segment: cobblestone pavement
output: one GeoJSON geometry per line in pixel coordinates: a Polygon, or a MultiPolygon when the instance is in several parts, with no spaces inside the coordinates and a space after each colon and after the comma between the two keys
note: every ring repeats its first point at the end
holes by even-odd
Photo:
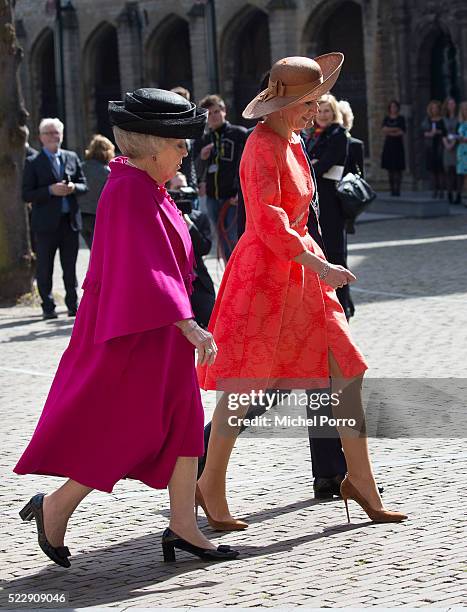
{"type": "MultiPolygon", "coordinates": [[[[37,476],[17,477],[10,471],[31,435],[62,351],[66,347],[73,322],[63,314],[57,321],[42,322],[37,305],[0,309],[1,486],[0,606],[7,607],[7,594],[29,591],[68,591],[71,606],[157,607],[286,606],[305,605],[309,607],[430,606],[446,608],[466,604],[467,582],[465,473],[467,469],[466,432],[453,427],[451,438],[370,439],[378,481],[385,485],[384,499],[388,507],[406,511],[411,518],[402,525],[372,525],[357,505],[350,502],[351,524],[347,524],[342,500],[318,503],[313,500],[308,446],[305,438],[239,438],[229,471],[229,492],[233,513],[251,523],[244,533],[214,534],[202,516],[201,527],[218,543],[233,543],[243,552],[239,560],[226,564],[207,564],[179,552],[177,564],[163,564],[159,538],[168,521],[168,499],[166,491],[153,491],[134,481],[122,481],[111,495],[93,492],[72,517],[67,542],[73,554],[71,570],[64,570],[48,562],[36,545],[34,527],[20,522],[17,511],[31,494],[57,486],[62,480],[37,476]]],[[[354,291],[357,313],[350,328],[370,363],[370,377],[467,378],[467,214],[431,220],[400,219],[361,224],[351,241],[349,265],[359,278],[354,291]]],[[[80,250],[79,275],[82,281],[87,263],[87,250],[80,250]]],[[[212,413],[214,398],[209,392],[204,395],[207,415],[212,413]]],[[[221,274],[213,258],[208,262],[215,276],[221,274]]],[[[434,401],[431,409],[436,413],[448,407],[434,401]]],[[[62,292],[58,269],[56,291],[62,292]]]]}

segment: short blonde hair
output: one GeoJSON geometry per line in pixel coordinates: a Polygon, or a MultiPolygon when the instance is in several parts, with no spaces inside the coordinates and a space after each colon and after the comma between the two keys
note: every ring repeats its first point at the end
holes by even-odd
{"type": "Polygon", "coordinates": [[[341,112],[343,121],[342,124],[345,129],[349,131],[352,129],[354,122],[354,115],[351,106],[347,100],[340,100],[338,103],[338,107],[341,112]]]}
{"type": "Polygon", "coordinates": [[[342,113],[340,109],[336,97],[331,94],[325,94],[319,98],[318,102],[319,104],[324,103],[328,103],[331,107],[334,117],[334,122],[338,123],[342,125],[343,121],[342,113]]]}
{"type": "Polygon", "coordinates": [[[107,164],[115,155],[115,147],[111,141],[103,135],[95,134],[92,138],[85,152],[85,157],[87,160],[94,159],[107,164]]]}
{"type": "Polygon", "coordinates": [[[113,132],[116,143],[123,155],[133,159],[138,159],[151,156],[159,152],[166,144],[168,139],[152,135],[128,131],[122,129],[113,125],[113,132]]]}

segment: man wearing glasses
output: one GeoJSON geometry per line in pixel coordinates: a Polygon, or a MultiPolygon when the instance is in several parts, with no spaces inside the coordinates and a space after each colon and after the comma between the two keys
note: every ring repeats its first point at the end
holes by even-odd
{"type": "Polygon", "coordinates": [[[66,294],[65,298],[68,314],[71,318],[77,314],[77,294],[76,263],[79,245],[79,232],[81,228],[81,217],[77,197],[87,191],[86,180],[81,168],[81,164],[77,153],[59,148],[63,139],[63,124],[58,118],[45,118],[39,124],[39,136],[42,146],[42,150],[25,161],[22,193],[24,201],[32,203],[31,227],[35,237],[37,264],[36,274],[38,290],[42,301],[43,316],[44,320],[57,318],[52,290],[52,283],[54,260],[57,249],[59,250],[66,294]]]}

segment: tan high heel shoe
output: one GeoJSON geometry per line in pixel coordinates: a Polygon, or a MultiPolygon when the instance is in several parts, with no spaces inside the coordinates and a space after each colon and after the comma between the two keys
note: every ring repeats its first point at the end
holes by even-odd
{"type": "Polygon", "coordinates": [[[341,495],[344,501],[346,509],[348,522],[350,523],[350,519],[348,507],[348,500],[351,499],[359,504],[373,522],[381,523],[398,522],[402,521],[408,518],[407,515],[397,512],[385,510],[379,510],[373,509],[349,480],[348,475],[347,475],[342,482],[340,488],[341,495]]]}
{"type": "Polygon", "coordinates": [[[242,530],[248,528],[248,523],[237,519],[226,521],[217,521],[211,516],[207,508],[204,498],[198,485],[196,485],[195,498],[195,506],[196,518],[198,515],[198,507],[201,506],[205,514],[209,524],[215,531],[229,531],[242,530]]]}

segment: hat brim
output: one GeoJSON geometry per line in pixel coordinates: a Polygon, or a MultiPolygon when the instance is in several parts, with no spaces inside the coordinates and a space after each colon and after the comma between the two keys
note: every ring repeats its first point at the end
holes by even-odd
{"type": "Polygon", "coordinates": [[[190,117],[180,117],[168,118],[166,114],[163,119],[149,118],[143,118],[125,109],[123,101],[109,101],[108,108],[110,123],[126,131],[134,132],[168,138],[196,139],[201,137],[204,132],[207,120],[208,109],[196,107],[194,115],[190,117]]]}
{"type": "Polygon", "coordinates": [[[339,52],[333,52],[312,59],[320,65],[323,77],[322,83],[318,84],[303,95],[292,97],[281,97],[277,96],[265,101],[262,98],[267,90],[261,92],[247,105],[241,116],[246,119],[259,119],[274,112],[284,109],[297,103],[313,94],[314,98],[317,99],[331,90],[338,78],[341,70],[344,59],[344,55],[339,52]]]}

